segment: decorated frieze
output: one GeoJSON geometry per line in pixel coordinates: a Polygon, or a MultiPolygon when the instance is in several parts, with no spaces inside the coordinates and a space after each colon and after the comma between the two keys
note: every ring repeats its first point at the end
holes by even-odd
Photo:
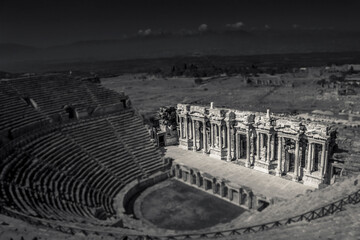
{"type": "Polygon", "coordinates": [[[186,104],[182,104],[180,103],[178,104],[177,105],[177,112],[180,114],[186,114],[190,109],[190,105],[186,104]]]}
{"type": "Polygon", "coordinates": [[[329,126],[322,123],[310,122],[293,117],[287,116],[283,116],[272,114],[268,111],[267,113],[262,113],[247,111],[242,111],[223,108],[209,108],[202,106],[183,104],[177,104],[177,113],[180,115],[187,115],[195,120],[200,121],[206,119],[215,124],[220,124],[231,123],[238,130],[243,131],[247,131],[254,129],[257,131],[274,132],[274,131],[281,135],[298,138],[305,135],[307,138],[322,141],[326,140],[330,137],[329,130],[329,126]]]}

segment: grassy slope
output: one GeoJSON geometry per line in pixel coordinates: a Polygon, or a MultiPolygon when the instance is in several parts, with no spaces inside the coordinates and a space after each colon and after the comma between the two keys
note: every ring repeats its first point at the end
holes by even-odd
{"type": "Polygon", "coordinates": [[[102,79],[103,85],[117,91],[123,91],[130,96],[134,106],[142,113],[154,113],[161,105],[174,105],[181,102],[210,104],[208,103],[213,102],[219,107],[223,106],[243,110],[265,111],[269,108],[274,112],[291,112],[295,110],[301,112],[306,112],[316,109],[337,111],[343,107],[343,103],[339,102],[334,98],[323,100],[317,100],[318,90],[318,86],[310,79],[289,79],[294,83],[294,87],[281,86],[279,87],[263,86],[259,87],[249,86],[245,84],[243,79],[239,76],[219,78],[202,85],[194,85],[194,78],[161,78],[149,77],[143,79],[138,75],[132,75],[128,74],[117,77],[102,79]]]}

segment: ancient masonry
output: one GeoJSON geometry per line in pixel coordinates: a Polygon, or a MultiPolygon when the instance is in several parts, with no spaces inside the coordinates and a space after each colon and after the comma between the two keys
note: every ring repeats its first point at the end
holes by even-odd
{"type": "Polygon", "coordinates": [[[231,162],[266,173],[270,173],[290,179],[314,187],[329,183],[330,167],[328,163],[329,149],[332,134],[328,125],[287,117],[276,116],[269,113],[260,113],[221,108],[214,108],[212,102],[210,108],[185,104],[177,104],[177,112],[179,147],[201,153],[223,160],[231,162]]]}

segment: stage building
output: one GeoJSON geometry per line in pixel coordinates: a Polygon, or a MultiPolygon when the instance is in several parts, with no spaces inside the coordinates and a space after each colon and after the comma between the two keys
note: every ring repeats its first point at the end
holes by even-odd
{"type": "Polygon", "coordinates": [[[211,103],[210,107],[182,104],[177,104],[177,114],[179,146],[184,149],[205,154],[220,160],[224,160],[263,172],[286,178],[314,187],[318,187],[322,184],[329,184],[329,156],[331,149],[333,135],[328,125],[321,123],[302,120],[292,117],[282,116],[271,114],[268,109],[267,113],[262,113],[222,108],[217,108],[211,103]]]}

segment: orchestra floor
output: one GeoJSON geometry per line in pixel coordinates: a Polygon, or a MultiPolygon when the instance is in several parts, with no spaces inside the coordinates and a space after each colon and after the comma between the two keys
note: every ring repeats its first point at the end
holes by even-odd
{"type": "Polygon", "coordinates": [[[137,215],[141,215],[141,219],[145,220],[158,227],[175,230],[196,230],[214,226],[220,223],[226,223],[234,219],[248,210],[234,205],[181,182],[174,179],[170,179],[147,189],[136,201],[141,205],[140,209],[136,210],[137,215]]]}

